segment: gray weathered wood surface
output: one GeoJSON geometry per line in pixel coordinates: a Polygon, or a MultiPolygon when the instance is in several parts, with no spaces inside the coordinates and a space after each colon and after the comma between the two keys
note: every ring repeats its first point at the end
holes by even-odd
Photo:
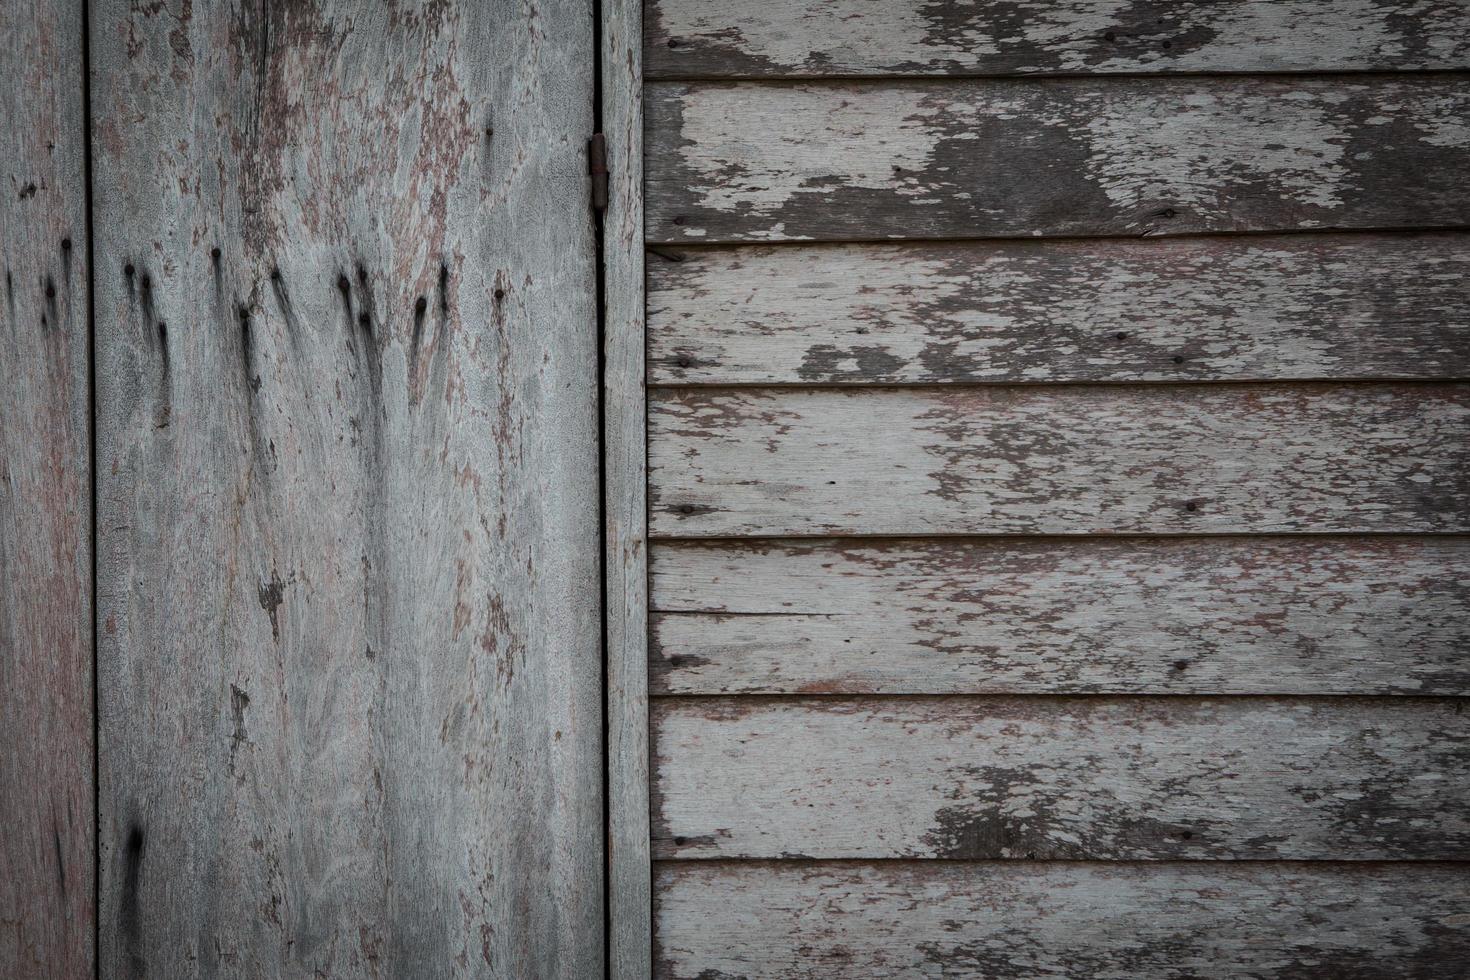
{"type": "Polygon", "coordinates": [[[585,148],[592,124],[594,22],[588,4],[331,3],[227,7],[97,4],[92,14],[98,378],[102,972],[108,976],[594,976],[603,969],[603,894],[595,260],[585,148]]]}
{"type": "Polygon", "coordinates": [[[81,4],[0,4],[0,263],[4,266],[3,303],[0,307],[0,977],[91,978],[94,974],[94,883],[95,837],[93,771],[89,325],[81,4]]]}
{"type": "Polygon", "coordinates": [[[926,862],[877,864],[684,862],[658,865],[656,872],[658,953],[655,974],[659,978],[762,977],[782,978],[1007,977],[1067,976],[1117,980],[1156,978],[1376,980],[1461,980],[1470,952],[1470,881],[1461,865],[1197,864],[1132,865],[926,862]]]}
{"type": "Polygon", "coordinates": [[[650,0],[645,24],[647,184],[651,683],[654,745],[655,977],[1456,977],[1470,953],[1464,869],[1432,860],[1470,858],[1466,643],[1470,636],[1470,237],[1470,5],[1463,0],[1295,0],[1182,4],[1145,1],[650,0]]]}
{"type": "Polygon", "coordinates": [[[1466,226],[1470,220],[1470,87],[1460,75],[1382,77],[996,80],[768,85],[745,83],[657,83],[648,85],[647,236],[661,243],[1056,235],[1149,235],[1210,231],[1252,231],[1466,226]]]}
{"type": "Polygon", "coordinates": [[[649,78],[686,76],[757,78],[881,75],[1347,71],[1470,68],[1470,6],[1462,0],[1214,0],[1202,4],[1162,0],[988,0],[984,2],[936,3],[923,0],[730,0],[652,0],[646,29],[649,78]]]}
{"type": "Polygon", "coordinates": [[[1470,235],[1452,234],[1181,238],[1101,243],[1093,241],[936,243],[662,250],[650,260],[648,280],[649,379],[654,384],[820,384],[1470,377],[1470,235]]]}
{"type": "Polygon", "coordinates": [[[1470,859],[1470,717],[1456,699],[1091,698],[982,698],[658,699],[654,706],[654,857],[1205,859],[1470,859]]]}
{"type": "Polygon", "coordinates": [[[651,972],[651,904],[648,739],[648,574],[645,417],[645,328],[642,157],[643,149],[642,0],[604,0],[601,5],[602,85],[602,128],[606,137],[609,168],[609,203],[603,218],[603,433],[606,636],[606,756],[608,877],[608,976],[614,980],[644,980],[651,972]]]}
{"type": "Polygon", "coordinates": [[[817,693],[949,694],[966,693],[1435,694],[1470,695],[1470,537],[1409,538],[949,539],[660,543],[651,556],[651,688],[658,694],[817,693]]]}
{"type": "Polygon", "coordinates": [[[651,397],[649,410],[651,531],[656,536],[984,533],[1429,532],[1470,531],[1470,385],[1320,384],[1306,385],[1110,386],[889,389],[663,389],[651,397]]]}

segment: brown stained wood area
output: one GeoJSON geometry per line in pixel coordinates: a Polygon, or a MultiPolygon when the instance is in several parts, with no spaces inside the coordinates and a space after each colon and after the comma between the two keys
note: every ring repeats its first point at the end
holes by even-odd
{"type": "Polygon", "coordinates": [[[603,958],[597,339],[594,242],[584,148],[593,123],[593,22],[584,4],[323,3],[96,7],[92,15],[99,546],[102,973],[108,976],[388,977],[594,976],[603,958]]]}
{"type": "Polygon", "coordinates": [[[93,974],[95,851],[93,755],[88,263],[80,4],[0,4],[0,132],[0,260],[4,278],[0,300],[0,977],[92,978],[93,974]]]}

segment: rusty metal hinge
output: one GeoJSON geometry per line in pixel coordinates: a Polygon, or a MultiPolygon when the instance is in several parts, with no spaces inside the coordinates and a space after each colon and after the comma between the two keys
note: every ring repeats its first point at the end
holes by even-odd
{"type": "Polygon", "coordinates": [[[589,172],[592,178],[591,185],[592,206],[599,212],[604,211],[608,205],[609,183],[605,136],[601,132],[592,136],[588,144],[589,172]]]}

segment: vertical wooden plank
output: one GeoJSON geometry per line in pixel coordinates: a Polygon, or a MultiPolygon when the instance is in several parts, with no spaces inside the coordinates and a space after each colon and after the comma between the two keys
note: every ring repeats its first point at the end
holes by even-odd
{"type": "Polygon", "coordinates": [[[596,976],[603,964],[597,355],[594,242],[584,146],[592,128],[594,18],[586,1],[364,4],[349,2],[133,5],[105,0],[91,15],[97,226],[102,968],[105,976],[596,976]]]}
{"type": "Polygon", "coordinates": [[[651,909],[649,795],[647,612],[648,607],[645,406],[645,324],[642,159],[642,6],[640,0],[604,0],[601,7],[603,125],[611,170],[609,202],[603,225],[604,297],[604,399],[606,635],[607,772],[609,831],[609,975],[616,980],[640,980],[651,975],[651,909]]]}
{"type": "Polygon", "coordinates": [[[4,268],[4,295],[0,307],[0,829],[0,976],[74,978],[93,976],[95,839],[93,771],[89,328],[83,89],[83,31],[80,3],[0,4],[0,190],[0,252],[4,268]]]}

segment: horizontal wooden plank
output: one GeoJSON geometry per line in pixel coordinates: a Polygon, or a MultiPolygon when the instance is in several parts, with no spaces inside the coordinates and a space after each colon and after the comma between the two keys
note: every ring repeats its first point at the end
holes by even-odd
{"type": "Polygon", "coordinates": [[[924,0],[743,0],[654,0],[648,4],[645,32],[647,77],[691,76],[737,78],[955,74],[1173,72],[1284,72],[1470,68],[1469,6],[1462,0],[1428,3],[1411,0],[1229,0],[1206,3],[1180,3],[1167,0],[995,0],[978,3],[935,3],[924,0]]]}
{"type": "Polygon", "coordinates": [[[800,693],[961,694],[965,693],[1470,694],[1470,537],[1364,538],[1360,539],[950,539],[661,543],[652,551],[651,687],[658,694],[800,693]]]}
{"type": "Polygon", "coordinates": [[[895,863],[764,864],[688,862],[656,865],[656,976],[663,978],[811,978],[982,977],[988,978],[1081,977],[1116,980],[1155,978],[1404,978],[1461,980],[1470,954],[1470,877],[1457,865],[1138,865],[895,863]]]}
{"type": "Polygon", "coordinates": [[[1470,376],[1470,234],[1180,238],[1099,242],[1071,240],[696,249],[653,256],[648,269],[649,380],[654,384],[891,383],[1428,378],[1470,376]]]}
{"type": "Polygon", "coordinates": [[[1470,223],[1470,89],[1462,76],[1394,77],[988,80],[773,85],[753,83],[653,83],[647,87],[646,235],[655,242],[1126,235],[1347,228],[1462,227],[1470,223]]]}
{"type": "Polygon", "coordinates": [[[891,389],[665,389],[653,391],[649,405],[651,527],[655,536],[814,535],[966,533],[1470,531],[1470,385],[1377,384],[1247,385],[1029,388],[1017,387],[891,389]]]}
{"type": "Polygon", "coordinates": [[[1058,698],[659,699],[654,708],[654,857],[1205,859],[1468,859],[1470,851],[1470,716],[1456,699],[1220,699],[1058,698]]]}

